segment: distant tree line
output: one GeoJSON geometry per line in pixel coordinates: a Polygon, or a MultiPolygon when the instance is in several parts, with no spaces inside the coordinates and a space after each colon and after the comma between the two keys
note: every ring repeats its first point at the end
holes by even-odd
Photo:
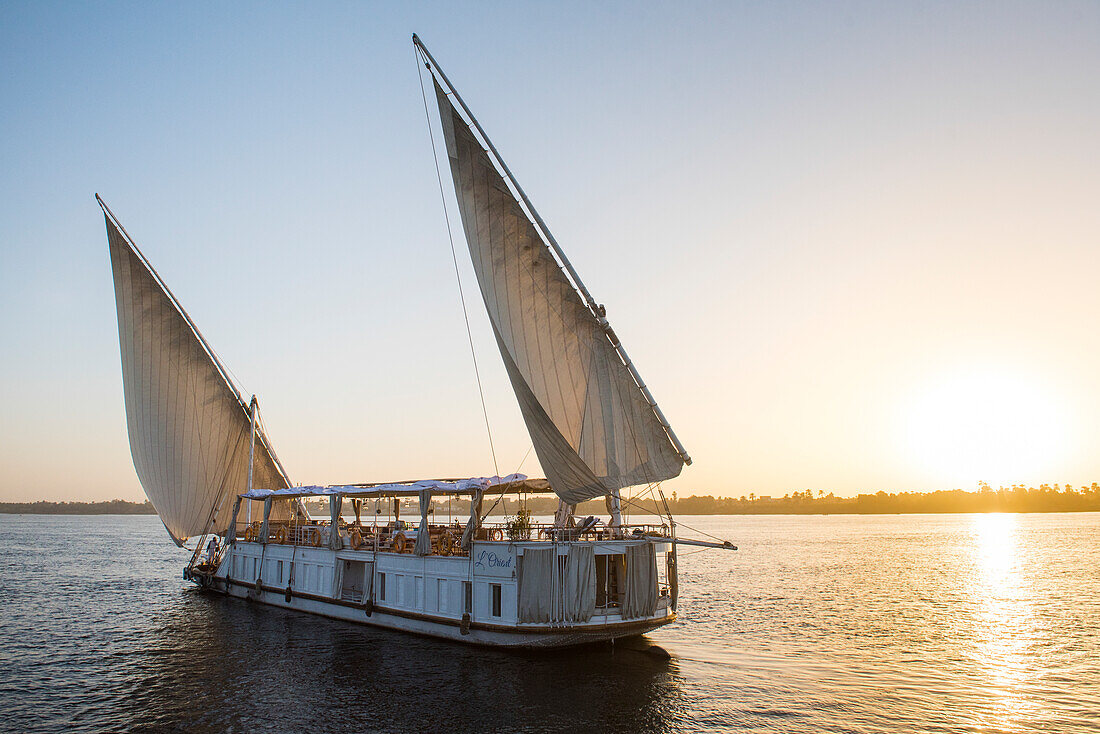
{"type": "MultiPolygon", "coordinates": [[[[777,497],[752,493],[738,497],[691,496],[679,497],[675,491],[667,501],[672,514],[693,515],[722,514],[861,514],[1100,511],[1100,483],[1080,487],[1042,484],[1038,488],[1015,485],[995,489],[982,481],[977,491],[951,490],[890,493],[883,491],[851,497],[838,497],[823,490],[800,490],[777,497]]],[[[0,503],[0,514],[58,514],[81,515],[104,514],[144,515],[157,513],[150,502],[137,503],[120,500],[103,502],[62,502],[0,503]]],[[[524,506],[535,515],[550,515],[557,509],[558,499],[552,496],[528,497],[523,504],[513,496],[499,502],[490,493],[485,497],[484,512],[494,505],[492,516],[511,516],[524,506]]],[[[463,523],[469,512],[469,500],[436,498],[433,502],[433,522],[444,522],[448,515],[463,523]]],[[[652,498],[624,500],[624,512],[629,515],[662,511],[652,498]]],[[[583,503],[575,510],[578,516],[609,514],[603,499],[583,503]]],[[[308,501],[306,506],[315,517],[328,515],[327,502],[308,501]]],[[[402,500],[402,515],[415,519],[419,514],[416,500],[402,500]]],[[[364,502],[361,516],[368,523],[374,513],[374,501],[364,502]]],[[[384,515],[392,512],[392,503],[386,501],[381,508],[384,515]]],[[[351,513],[350,503],[344,503],[344,515],[351,513]]]]}
{"type": "Polygon", "coordinates": [[[119,515],[155,515],[156,511],[150,502],[138,503],[118,499],[104,502],[51,502],[41,501],[30,503],[0,503],[0,514],[27,514],[92,515],[106,514],[119,515]]]}
{"type": "MultiPolygon", "coordinates": [[[[735,498],[704,496],[673,497],[668,501],[673,514],[877,514],[932,513],[1023,512],[1059,512],[1100,511],[1100,483],[1076,488],[1071,485],[1043,484],[1037,488],[1020,485],[994,488],[981,481],[978,491],[946,490],[930,492],[912,492],[860,494],[854,497],[837,497],[831,492],[806,490],[787,493],[782,497],[760,496],[753,493],[735,498]]],[[[652,502],[646,502],[647,508],[652,507],[652,502]]]]}

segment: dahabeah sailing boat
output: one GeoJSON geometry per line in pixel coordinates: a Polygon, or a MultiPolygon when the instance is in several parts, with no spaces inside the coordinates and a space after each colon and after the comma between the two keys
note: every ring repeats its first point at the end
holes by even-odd
{"type": "Polygon", "coordinates": [[[595,301],[488,138],[424,45],[413,35],[418,58],[430,74],[465,236],[499,350],[546,480],[519,475],[306,487],[291,483],[263,427],[255,396],[247,403],[200,331],[102,199],[115,289],[129,442],[138,478],[172,539],[179,545],[195,541],[185,577],[210,590],[263,603],[360,623],[487,645],[553,647],[643,634],[676,619],[678,544],[734,548],[731,544],[679,538],[659,484],[692,462],[607,321],[604,307],[595,301]],[[500,524],[488,520],[495,499],[553,493],[560,501],[553,522],[537,523],[524,509],[500,524]],[[655,521],[638,524],[624,520],[624,488],[641,487],[659,509],[655,521]],[[469,505],[466,522],[439,522],[431,506],[441,498],[469,505]],[[578,502],[604,497],[609,518],[574,518],[578,502]],[[327,499],[328,518],[311,518],[306,503],[327,499]],[[419,522],[401,520],[400,506],[418,500],[419,522]]]}

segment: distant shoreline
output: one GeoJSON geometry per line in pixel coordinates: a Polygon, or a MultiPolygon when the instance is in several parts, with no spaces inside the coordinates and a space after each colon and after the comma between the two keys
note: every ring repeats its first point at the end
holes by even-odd
{"type": "Polygon", "coordinates": [[[156,511],[150,502],[139,503],[120,500],[99,502],[51,502],[41,501],[29,503],[0,503],[0,514],[68,515],[157,515],[156,511]]]}
{"type": "MultiPolygon", "coordinates": [[[[1082,509],[1080,510],[1042,510],[1020,511],[995,510],[977,511],[956,511],[952,510],[934,511],[900,511],[896,512],[880,511],[796,512],[723,512],[704,513],[682,512],[676,513],[676,517],[704,517],[711,516],[740,517],[757,516],[776,517],[799,516],[846,516],[917,515],[978,514],[1048,514],[1100,512],[1100,509],[1082,509]]],[[[0,507],[0,515],[19,515],[71,517],[94,516],[156,516],[155,512],[70,511],[37,511],[23,512],[0,507]]]]}
{"type": "MultiPolygon", "coordinates": [[[[1008,513],[1100,512],[1100,485],[1094,483],[1088,487],[1042,485],[1038,488],[1018,486],[994,489],[984,483],[978,491],[949,490],[926,493],[910,492],[891,494],[880,492],[847,498],[807,490],[778,497],[747,495],[739,498],[704,496],[671,497],[667,507],[675,515],[871,515],[1008,513]]],[[[101,502],[60,502],[0,503],[0,514],[47,515],[157,515],[151,503],[113,500],[101,502]]],[[[535,515],[552,515],[557,508],[557,498],[530,497],[525,505],[535,515]]],[[[661,512],[654,501],[648,498],[624,501],[628,514],[661,512]]],[[[603,499],[583,503],[576,508],[576,516],[607,514],[603,499]]],[[[451,501],[449,514],[460,518],[469,512],[468,501],[451,501]]],[[[520,508],[515,500],[503,504],[493,515],[510,515],[520,508]]],[[[443,497],[433,503],[437,514],[444,510],[443,497]]],[[[309,508],[327,516],[327,506],[309,508]]],[[[412,509],[415,504],[402,504],[412,509]]]]}
{"type": "MultiPolygon", "coordinates": [[[[669,504],[673,514],[784,515],[883,514],[1018,513],[1084,512],[1100,511],[1100,483],[1078,488],[1068,485],[1041,485],[1037,488],[1020,486],[994,488],[982,482],[977,491],[945,490],[930,492],[915,492],[860,494],[855,497],[845,498],[810,490],[790,493],[782,497],[748,495],[737,498],[703,496],[675,497],[669,504]]],[[[654,506],[649,502],[642,502],[639,508],[654,506]]]]}

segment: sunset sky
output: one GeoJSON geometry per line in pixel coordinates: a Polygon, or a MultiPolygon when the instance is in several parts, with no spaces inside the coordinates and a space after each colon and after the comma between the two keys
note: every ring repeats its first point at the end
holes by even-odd
{"type": "MultiPolygon", "coordinates": [[[[0,501],[142,499],[127,442],[114,298],[103,219],[92,194],[100,192],[249,394],[257,393],[271,439],[293,481],[309,484],[491,474],[493,470],[464,326],[410,37],[417,31],[470,105],[610,319],[695,462],[665,488],[684,494],[781,494],[809,488],[841,493],[1100,480],[1100,3],[653,3],[493,3],[104,4],[3,3],[0,14],[0,501]]],[[[446,177],[445,186],[501,470],[541,475],[527,435],[489,329],[446,177]]]]}

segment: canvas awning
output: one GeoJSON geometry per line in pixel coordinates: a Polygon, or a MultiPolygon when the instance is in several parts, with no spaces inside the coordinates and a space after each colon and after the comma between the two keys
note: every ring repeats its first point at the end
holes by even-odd
{"type": "Polygon", "coordinates": [[[396,496],[419,496],[423,491],[435,495],[445,495],[474,494],[479,491],[489,490],[507,493],[553,493],[547,479],[530,479],[524,474],[512,474],[504,477],[483,477],[464,479],[435,479],[373,484],[359,484],[324,486],[298,486],[276,489],[254,489],[239,496],[249,499],[260,500],[268,498],[295,498],[317,496],[391,497],[396,496]]]}

